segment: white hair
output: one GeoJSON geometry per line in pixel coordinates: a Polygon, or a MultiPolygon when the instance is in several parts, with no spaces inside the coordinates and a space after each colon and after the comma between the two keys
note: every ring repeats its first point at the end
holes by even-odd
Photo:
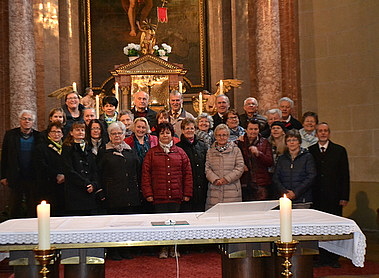
{"type": "Polygon", "coordinates": [[[281,119],[282,117],[282,111],[279,109],[276,108],[274,109],[267,110],[265,114],[268,116],[269,115],[278,114],[281,119]]]}
{"type": "Polygon", "coordinates": [[[281,102],[285,101],[290,103],[292,109],[294,107],[294,103],[293,100],[287,97],[284,97],[280,99],[278,103],[280,106],[281,102]]]}
{"type": "Polygon", "coordinates": [[[22,110],[19,114],[19,119],[21,119],[24,113],[25,114],[29,114],[33,117],[32,118],[34,122],[36,118],[36,115],[34,111],[28,110],[22,110]]]}
{"type": "Polygon", "coordinates": [[[245,99],[243,104],[246,105],[246,104],[248,100],[252,100],[256,105],[257,106],[258,106],[258,102],[256,98],[252,97],[249,97],[245,99]]]}
{"type": "Polygon", "coordinates": [[[116,121],[116,122],[111,123],[107,129],[109,135],[114,129],[121,129],[124,135],[126,131],[126,128],[124,124],[120,121],[116,121]]]}

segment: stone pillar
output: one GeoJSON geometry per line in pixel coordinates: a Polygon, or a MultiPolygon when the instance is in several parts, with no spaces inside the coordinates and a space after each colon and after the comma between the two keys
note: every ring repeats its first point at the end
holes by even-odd
{"type": "Polygon", "coordinates": [[[277,103],[281,96],[281,63],[280,40],[279,13],[279,9],[278,0],[266,1],[268,0],[259,0],[255,1],[256,9],[257,22],[256,26],[257,72],[258,96],[259,106],[261,111],[265,111],[271,108],[277,107],[277,103]]]}
{"type": "Polygon", "coordinates": [[[33,28],[33,15],[32,0],[9,0],[9,67],[10,97],[10,119],[11,127],[15,127],[19,125],[18,115],[21,110],[26,109],[37,111],[36,94],[36,80],[35,57],[35,48],[33,28]]]}

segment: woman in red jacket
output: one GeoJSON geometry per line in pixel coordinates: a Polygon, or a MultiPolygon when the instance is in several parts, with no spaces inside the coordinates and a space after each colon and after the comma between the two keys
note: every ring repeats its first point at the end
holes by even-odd
{"type": "MultiPolygon", "coordinates": [[[[173,144],[174,129],[170,123],[163,123],[158,125],[157,131],[158,133],[159,144],[148,151],[145,157],[142,168],[142,183],[141,185],[144,198],[149,202],[153,203],[155,212],[160,213],[168,213],[179,212],[181,201],[189,201],[192,196],[193,185],[191,165],[188,157],[184,150],[173,144]]],[[[161,250],[159,258],[168,258],[168,252],[167,247],[161,250]]],[[[170,248],[170,256],[175,256],[174,248],[170,248]]]]}

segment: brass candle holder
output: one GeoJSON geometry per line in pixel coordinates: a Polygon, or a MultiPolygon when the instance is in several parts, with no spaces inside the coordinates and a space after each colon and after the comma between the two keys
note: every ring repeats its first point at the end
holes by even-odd
{"type": "Polygon", "coordinates": [[[278,248],[279,255],[285,258],[284,264],[283,262],[282,265],[284,267],[284,271],[280,272],[283,277],[292,277],[293,275],[290,269],[292,265],[290,261],[291,256],[292,257],[296,250],[296,246],[299,242],[295,240],[291,242],[282,242],[279,240],[275,242],[278,248]]]}
{"type": "Polygon", "coordinates": [[[40,273],[40,275],[41,273],[43,278],[47,278],[48,276],[49,270],[47,267],[54,258],[55,256],[55,248],[53,247],[49,248],[51,249],[44,250],[40,250],[36,248],[34,250],[36,260],[39,262],[42,267],[40,273]]]}

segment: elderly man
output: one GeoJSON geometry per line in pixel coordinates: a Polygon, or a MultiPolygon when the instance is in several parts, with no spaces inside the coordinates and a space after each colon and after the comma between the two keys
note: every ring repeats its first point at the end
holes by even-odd
{"type": "Polygon", "coordinates": [[[301,122],[294,118],[291,114],[292,108],[294,107],[294,103],[291,99],[287,97],[284,97],[279,100],[279,108],[282,112],[282,118],[285,123],[285,127],[290,130],[291,129],[295,129],[299,130],[303,127],[301,123],[301,122]]]}
{"type": "Polygon", "coordinates": [[[226,119],[224,118],[230,107],[230,103],[229,98],[225,95],[218,95],[216,98],[216,114],[212,116],[214,125],[213,124],[213,129],[215,129],[217,125],[222,124],[220,123],[225,123],[226,119]]]}
{"type": "MultiPolygon", "coordinates": [[[[316,163],[317,175],[315,185],[313,188],[313,198],[314,208],[326,212],[340,216],[342,216],[342,209],[347,205],[349,200],[350,186],[349,167],[348,158],[346,150],[343,146],[333,143],[330,139],[330,129],[328,123],[322,122],[316,126],[316,135],[319,141],[315,144],[309,147],[309,151],[313,156],[316,163]]],[[[318,264],[320,266],[328,265],[336,268],[340,267],[338,260],[338,255],[325,251],[327,250],[320,249],[320,258],[318,264]]]]}
{"type": "Polygon", "coordinates": [[[10,188],[10,216],[13,218],[30,217],[34,217],[37,203],[37,194],[32,157],[40,133],[32,128],[36,117],[34,112],[27,110],[23,110],[19,115],[20,127],[9,130],[5,133],[2,149],[1,160],[1,184],[10,188]],[[26,207],[22,205],[25,201],[26,207]]]}
{"type": "Polygon", "coordinates": [[[174,128],[176,136],[177,135],[180,139],[180,137],[182,133],[181,126],[181,122],[186,118],[190,118],[194,119],[194,116],[190,113],[184,110],[183,105],[183,96],[179,91],[175,90],[174,90],[170,93],[169,97],[170,107],[170,121],[174,128]]]}
{"type": "Polygon", "coordinates": [[[149,107],[148,109],[149,96],[146,92],[142,91],[138,91],[133,95],[134,107],[131,111],[134,115],[134,118],[143,117],[147,119],[150,126],[151,127],[155,126],[157,125],[157,121],[156,117],[157,113],[151,109],[149,107]]]}
{"type": "Polygon", "coordinates": [[[263,116],[258,113],[258,101],[253,97],[249,97],[244,100],[244,109],[245,113],[239,116],[240,120],[240,126],[242,126],[245,130],[247,127],[248,121],[250,121],[254,119],[258,121],[260,126],[261,126],[261,129],[265,127],[267,122],[267,119],[263,116]]]}

